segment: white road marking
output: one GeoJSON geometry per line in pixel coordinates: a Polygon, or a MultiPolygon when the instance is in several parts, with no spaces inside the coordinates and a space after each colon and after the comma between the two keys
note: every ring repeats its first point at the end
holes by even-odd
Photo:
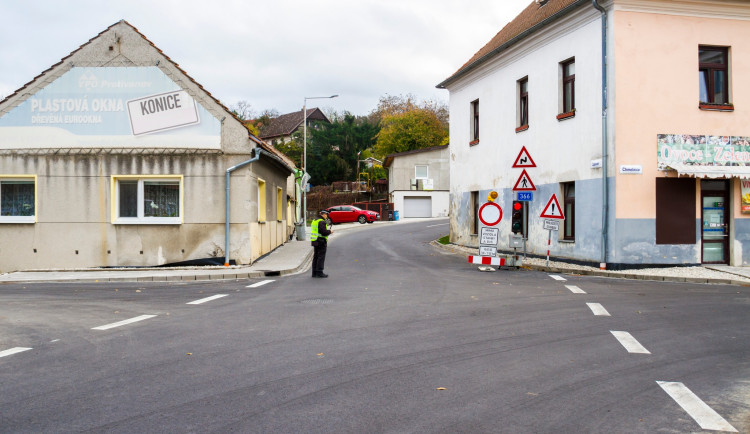
{"type": "Polygon", "coordinates": [[[186,303],[186,304],[197,305],[210,301],[218,299],[226,296],[229,294],[218,294],[216,295],[197,300],[186,303]]]}
{"type": "Polygon", "coordinates": [[[430,225],[426,226],[427,228],[440,226],[449,225],[449,223],[442,223],[444,224],[440,224],[430,225]]]}
{"type": "Polygon", "coordinates": [[[559,281],[566,281],[566,279],[558,275],[548,275],[552,278],[559,281]]]}
{"type": "Polygon", "coordinates": [[[26,351],[30,350],[33,348],[21,347],[15,347],[7,350],[1,351],[0,352],[0,358],[26,351]]]}
{"type": "Polygon", "coordinates": [[[703,430],[712,430],[730,432],[738,432],[735,428],[691,391],[682,383],[678,382],[671,382],[657,381],[657,384],[679,404],[699,425],[703,430]]]}
{"type": "Polygon", "coordinates": [[[648,350],[643,347],[630,333],[623,331],[610,331],[615,337],[626,349],[630,353],[651,354],[648,350]]]}
{"type": "Polygon", "coordinates": [[[92,328],[94,330],[105,330],[125,325],[156,317],[156,315],[142,315],[137,317],[105,325],[92,328]]]}
{"type": "Polygon", "coordinates": [[[590,308],[594,315],[599,316],[611,316],[607,310],[599,303],[586,303],[589,308],[590,308]]]}
{"type": "Polygon", "coordinates": [[[572,292],[578,294],[586,294],[586,292],[581,289],[577,286],[573,285],[566,285],[564,286],[572,292]]]}
{"type": "Polygon", "coordinates": [[[273,282],[275,280],[264,280],[247,286],[247,288],[254,288],[262,286],[269,283],[273,282]]]}

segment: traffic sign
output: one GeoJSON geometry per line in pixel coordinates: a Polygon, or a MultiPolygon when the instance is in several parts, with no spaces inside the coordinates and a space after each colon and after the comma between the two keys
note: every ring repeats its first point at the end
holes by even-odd
{"type": "Polygon", "coordinates": [[[562,208],[560,206],[555,194],[553,194],[539,217],[545,218],[556,219],[565,219],[562,208]]]}
{"type": "Polygon", "coordinates": [[[490,227],[480,227],[480,245],[491,245],[496,247],[498,243],[499,237],[499,229],[490,227]]]}
{"type": "Polygon", "coordinates": [[[533,201],[533,193],[531,192],[526,192],[518,191],[517,194],[517,201],[527,201],[525,202],[533,201]]]}
{"type": "Polygon", "coordinates": [[[515,168],[533,167],[537,167],[535,163],[528,152],[524,145],[522,148],[515,161],[512,167],[515,168]]]}
{"type": "Polygon", "coordinates": [[[501,207],[497,204],[493,202],[485,202],[479,209],[478,215],[480,222],[486,226],[494,226],[498,224],[502,218],[502,211],[501,207]]]}
{"type": "Polygon", "coordinates": [[[550,230],[559,231],[559,225],[560,221],[558,220],[546,219],[543,220],[544,228],[546,230],[550,230]]]}
{"type": "Polygon", "coordinates": [[[535,191],[536,189],[535,185],[534,185],[525,169],[522,172],[513,188],[513,191],[535,191]]]}

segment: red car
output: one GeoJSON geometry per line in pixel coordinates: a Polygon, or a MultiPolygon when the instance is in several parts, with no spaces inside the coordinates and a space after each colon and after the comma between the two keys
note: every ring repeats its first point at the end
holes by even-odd
{"type": "Polygon", "coordinates": [[[339,206],[335,206],[328,208],[330,223],[336,224],[340,223],[353,222],[357,221],[362,224],[368,223],[372,223],[376,220],[379,220],[380,216],[377,212],[367,210],[363,210],[357,207],[349,205],[341,205],[339,206]]]}

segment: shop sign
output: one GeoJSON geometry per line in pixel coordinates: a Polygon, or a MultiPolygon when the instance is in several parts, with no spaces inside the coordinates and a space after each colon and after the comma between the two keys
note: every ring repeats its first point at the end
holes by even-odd
{"type": "Polygon", "coordinates": [[[657,148],[658,170],[666,170],[673,166],[694,166],[697,170],[702,166],[743,166],[750,167],[750,137],[746,136],[689,135],[671,134],[657,134],[657,148]]]}
{"type": "Polygon", "coordinates": [[[741,213],[750,213],[750,180],[741,180],[741,213]]]}

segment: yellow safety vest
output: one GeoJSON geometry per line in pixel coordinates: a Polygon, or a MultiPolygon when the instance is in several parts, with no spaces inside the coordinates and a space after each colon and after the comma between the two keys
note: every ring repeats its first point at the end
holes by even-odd
{"type": "Polygon", "coordinates": [[[325,222],[325,220],[321,219],[315,219],[311,224],[311,241],[315,241],[319,238],[321,238],[327,241],[327,236],[321,236],[319,232],[318,227],[319,222],[325,222]]]}

